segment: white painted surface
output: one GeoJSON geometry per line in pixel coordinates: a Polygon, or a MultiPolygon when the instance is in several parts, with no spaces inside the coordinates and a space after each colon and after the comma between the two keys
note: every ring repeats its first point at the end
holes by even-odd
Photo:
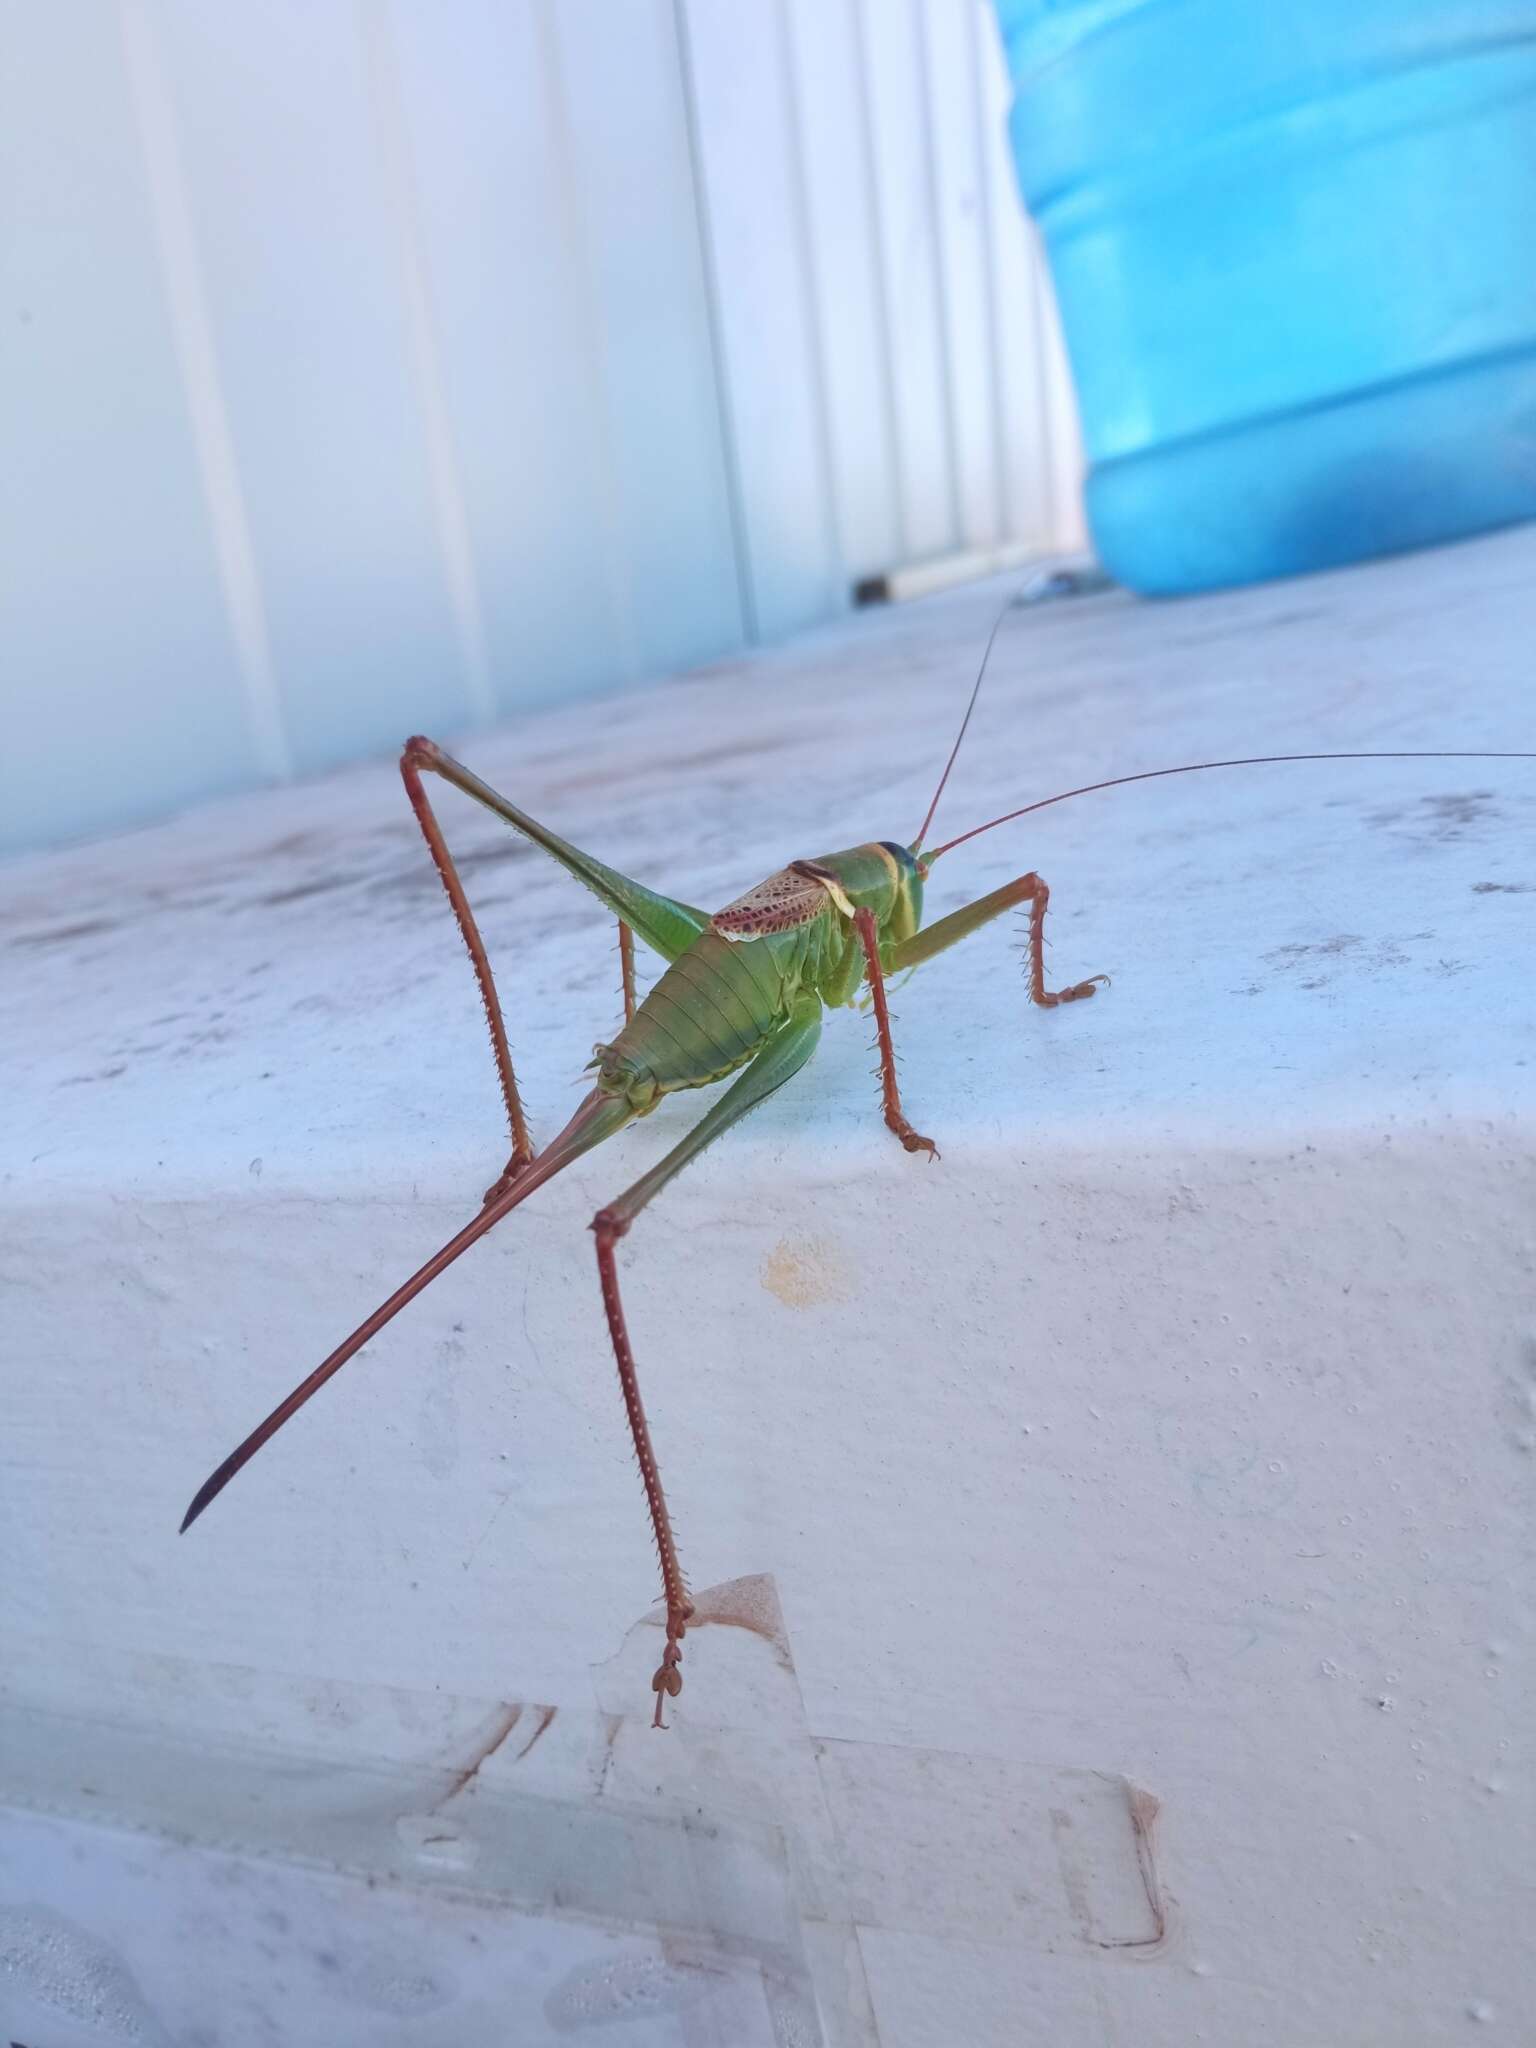
{"type": "MultiPolygon", "coordinates": [[[[798,1937],[773,1946],[731,1929],[732,1910],[749,1901],[760,1914],[782,1908],[785,1890],[782,1845],[720,1830],[710,1837],[620,1813],[584,1817],[555,1803],[500,1802],[505,1833],[564,1866],[565,1906],[484,1897],[484,1873],[453,1868],[445,1846],[456,1841],[451,1821],[422,1816],[427,1872],[383,1813],[383,1780],[311,1772],[303,1794],[314,1807],[349,1796],[345,1824],[383,1860],[412,1864],[410,1888],[241,1855],[185,1839],[171,1843],[40,1816],[0,1813],[0,2022],[20,2048],[101,2048],[128,2041],[141,2048],[321,2041],[329,2048],[543,2048],[593,2032],[647,2048],[687,2041],[760,2048],[814,2040],[814,2012],[798,1937]],[[648,1937],[601,1912],[578,1912],[579,1894],[623,1889],[658,1910],[650,1881],[665,1869],[693,1880],[666,1888],[674,1919],[666,1934],[648,1937]],[[709,1922],[689,1909],[709,1900],[709,1922]]],[[[234,1781],[249,1799],[294,1801],[294,1775],[236,1778],[222,1765],[226,1803],[234,1781]]]]}
{"type": "Polygon", "coordinates": [[[987,0],[518,0],[341,0],[242,7],[191,0],[23,0],[0,11],[0,701],[11,742],[0,770],[0,847],[21,848],[158,817],[190,798],[379,754],[414,726],[476,727],[529,706],[607,690],[838,614],[861,577],[957,547],[1074,545],[1079,458],[1043,274],[1010,180],[1002,64],[987,0]]]}
{"type": "MultiPolygon", "coordinates": [[[[693,1105],[678,1101],[533,1200],[354,1363],[182,1540],[174,1524],[206,1469],[361,1313],[470,1213],[506,1151],[462,951],[390,769],[226,803],[125,840],[13,866],[6,909],[5,1374],[4,1797],[434,1885],[464,1880],[495,1904],[546,1872],[503,1800],[746,1832],[802,1940],[828,2041],[895,2048],[1064,2041],[1440,2048],[1479,2024],[1516,2041],[1530,2009],[1531,1626],[1536,1038],[1529,996],[1536,768],[1447,762],[1299,768],[1173,782],[1084,800],[978,842],[934,873],[931,915],[1033,863],[1053,884],[1053,972],[1115,976],[1090,1006],[1031,1014],[1006,934],[974,938],[897,999],[907,1105],[944,1157],[909,1159],[879,1125],[863,1022],[834,1016],[810,1071],[670,1189],[625,1244],[629,1315],[686,1564],[720,1617],[690,1633],[673,1730],[648,1729],[654,1571],[599,1310],[587,1219],[670,1143],[693,1105]],[[327,1784],[370,1773],[370,1834],[327,1784]],[[1150,1890],[1130,1802],[1158,1800],[1150,1890]],[[509,1736],[456,1798],[453,1780],[505,1725],[509,1736]]],[[[942,826],[1115,770],[1253,750],[1519,743],[1526,720],[1535,541],[1522,534],[1310,582],[1159,607],[1099,596],[1012,615],[942,826]]],[[[694,901],[720,903],[788,856],[914,829],[997,602],[997,584],[874,615],[675,684],[530,718],[463,748],[476,765],[582,844],[694,901]]],[[[535,1118],[548,1133],[618,1005],[611,930],[581,893],[495,828],[455,809],[535,1118]]],[[[656,1942],[670,1908],[613,1893],[572,1907],[656,1942]]]]}

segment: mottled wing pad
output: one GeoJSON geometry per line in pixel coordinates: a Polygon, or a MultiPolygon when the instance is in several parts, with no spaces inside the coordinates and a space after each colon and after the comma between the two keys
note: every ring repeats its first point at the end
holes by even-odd
{"type": "Polygon", "coordinates": [[[712,917],[712,930],[729,941],[738,942],[790,930],[809,923],[826,910],[833,895],[826,879],[808,861],[782,868],[712,917]]]}

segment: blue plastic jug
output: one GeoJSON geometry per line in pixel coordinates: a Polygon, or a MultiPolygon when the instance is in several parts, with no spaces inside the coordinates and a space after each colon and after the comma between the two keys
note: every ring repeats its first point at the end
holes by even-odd
{"type": "Polygon", "coordinates": [[[1011,133],[1022,191],[1045,238],[1076,383],[1089,462],[1088,517],[1103,564],[1116,578],[1144,593],[1174,593],[1312,570],[1465,535],[1536,515],[1536,0],[996,0],[1015,94],[1011,133]]]}

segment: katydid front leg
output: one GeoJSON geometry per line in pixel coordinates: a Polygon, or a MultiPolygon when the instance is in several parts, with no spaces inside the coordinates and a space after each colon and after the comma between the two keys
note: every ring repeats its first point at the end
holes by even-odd
{"type": "MultiPolygon", "coordinates": [[[[1091,997],[1100,983],[1109,984],[1108,975],[1097,975],[1057,992],[1045,988],[1042,935],[1050,891],[1041,877],[1031,871],[888,949],[888,971],[894,974],[914,969],[1023,901],[1031,904],[1029,929],[1030,1001],[1045,1008],[1091,997]]],[[[904,1115],[901,1104],[885,989],[885,969],[881,964],[876,923],[869,910],[859,910],[853,921],[864,952],[879,1040],[885,1122],[908,1151],[938,1156],[934,1141],[919,1134],[904,1115]]]]}
{"type": "Polygon", "coordinates": [[[1050,891],[1041,877],[1031,871],[957,910],[890,949],[886,971],[895,974],[918,967],[1016,905],[1028,901],[1031,905],[1028,940],[1030,961],[1029,990],[1031,1001],[1044,1009],[1093,996],[1097,984],[1108,985],[1110,977],[1100,974],[1061,990],[1052,992],[1045,987],[1043,954],[1044,924],[1050,891]]]}

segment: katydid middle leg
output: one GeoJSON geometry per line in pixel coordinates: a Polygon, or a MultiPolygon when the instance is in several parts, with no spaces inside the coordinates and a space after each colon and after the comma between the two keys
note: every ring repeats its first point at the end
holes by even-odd
{"type": "Polygon", "coordinates": [[[884,1116],[887,1125],[909,1152],[923,1151],[933,1157],[939,1156],[934,1142],[916,1131],[902,1112],[883,972],[880,961],[877,924],[870,909],[860,909],[855,916],[855,927],[864,953],[867,977],[875,1012],[880,1057],[884,1116]]]}
{"type": "Polygon", "coordinates": [[[822,1008],[819,998],[812,994],[800,997],[791,1012],[722,1097],[668,1154],[592,1220],[603,1302],[660,1561],[666,1613],[666,1646],[652,1683],[656,1696],[654,1725],[661,1728],[664,1701],[681,1691],[681,1642],[693,1610],[679,1560],[643,1405],[620,1292],[614,1247],[642,1210],[687,1163],[797,1073],[814,1051],[820,1035],[822,1008]]]}

